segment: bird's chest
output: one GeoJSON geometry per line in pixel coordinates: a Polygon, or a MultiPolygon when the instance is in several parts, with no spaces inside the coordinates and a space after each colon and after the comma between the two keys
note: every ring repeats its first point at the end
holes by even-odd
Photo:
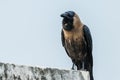
{"type": "Polygon", "coordinates": [[[83,39],[81,38],[82,39],[78,38],[76,40],[72,39],[69,39],[65,40],[65,42],[66,46],[65,46],[68,52],[71,53],[78,53],[82,51],[83,43],[83,39]]]}
{"type": "Polygon", "coordinates": [[[66,48],[70,51],[80,51],[81,48],[83,43],[84,37],[83,38],[83,33],[81,32],[68,32],[70,33],[66,33],[65,36],[65,42],[66,48]]]}
{"type": "Polygon", "coordinates": [[[73,58],[74,59],[81,59],[81,57],[83,57],[85,53],[84,50],[85,52],[86,44],[85,46],[86,43],[84,39],[84,37],[76,37],[78,38],[73,39],[75,38],[67,39],[65,41],[65,46],[68,52],[69,56],[73,58]]]}
{"type": "Polygon", "coordinates": [[[86,43],[82,29],[80,29],[76,31],[71,32],[73,31],[70,32],[64,31],[65,41],[65,47],[67,51],[69,56],[73,59],[80,59],[84,57],[82,56],[84,56],[86,52],[85,53],[86,49],[86,43]]]}

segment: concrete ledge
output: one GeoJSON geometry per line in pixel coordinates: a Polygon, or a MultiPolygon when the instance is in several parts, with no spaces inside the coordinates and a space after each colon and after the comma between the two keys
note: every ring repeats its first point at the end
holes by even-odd
{"type": "Polygon", "coordinates": [[[12,64],[8,64],[0,63],[0,80],[90,80],[89,77],[89,73],[86,71],[81,71],[67,70],[63,70],[52,68],[44,68],[44,69],[37,67],[36,67],[20,66],[12,64]]]}

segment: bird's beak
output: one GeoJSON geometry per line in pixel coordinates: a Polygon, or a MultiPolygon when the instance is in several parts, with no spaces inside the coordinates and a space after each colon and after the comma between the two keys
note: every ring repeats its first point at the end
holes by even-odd
{"type": "Polygon", "coordinates": [[[60,15],[62,17],[66,17],[67,15],[68,14],[64,13],[60,15]]]}
{"type": "Polygon", "coordinates": [[[70,16],[69,18],[68,13],[64,13],[60,15],[61,17],[65,18],[70,19],[70,16]]]}

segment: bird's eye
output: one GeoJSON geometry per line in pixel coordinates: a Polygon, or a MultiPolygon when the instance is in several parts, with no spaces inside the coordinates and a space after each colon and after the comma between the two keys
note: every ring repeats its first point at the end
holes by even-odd
{"type": "Polygon", "coordinates": [[[69,14],[68,15],[69,17],[73,17],[69,14]]]}
{"type": "Polygon", "coordinates": [[[68,19],[66,18],[63,19],[63,24],[68,23],[68,19]]]}

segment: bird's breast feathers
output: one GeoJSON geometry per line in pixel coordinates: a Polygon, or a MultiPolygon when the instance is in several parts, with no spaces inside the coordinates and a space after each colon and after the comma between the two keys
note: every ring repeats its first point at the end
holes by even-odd
{"type": "Polygon", "coordinates": [[[77,59],[83,59],[80,57],[83,57],[85,52],[82,51],[86,49],[85,48],[86,44],[84,43],[86,43],[84,39],[83,33],[83,29],[82,28],[84,27],[82,27],[77,30],[69,31],[64,31],[63,29],[65,40],[65,46],[68,52],[70,57],[77,59]]]}
{"type": "Polygon", "coordinates": [[[82,37],[83,39],[83,27],[81,27],[77,29],[73,29],[72,31],[67,31],[63,29],[64,35],[66,40],[72,40],[76,41],[77,40],[81,40],[82,37]]]}
{"type": "Polygon", "coordinates": [[[74,40],[76,41],[68,39],[66,40],[65,41],[65,45],[66,49],[68,52],[69,56],[73,58],[73,59],[77,59],[78,60],[84,58],[85,54],[86,53],[82,50],[85,50],[85,43],[83,39],[82,40],[80,39],[74,40]]]}

